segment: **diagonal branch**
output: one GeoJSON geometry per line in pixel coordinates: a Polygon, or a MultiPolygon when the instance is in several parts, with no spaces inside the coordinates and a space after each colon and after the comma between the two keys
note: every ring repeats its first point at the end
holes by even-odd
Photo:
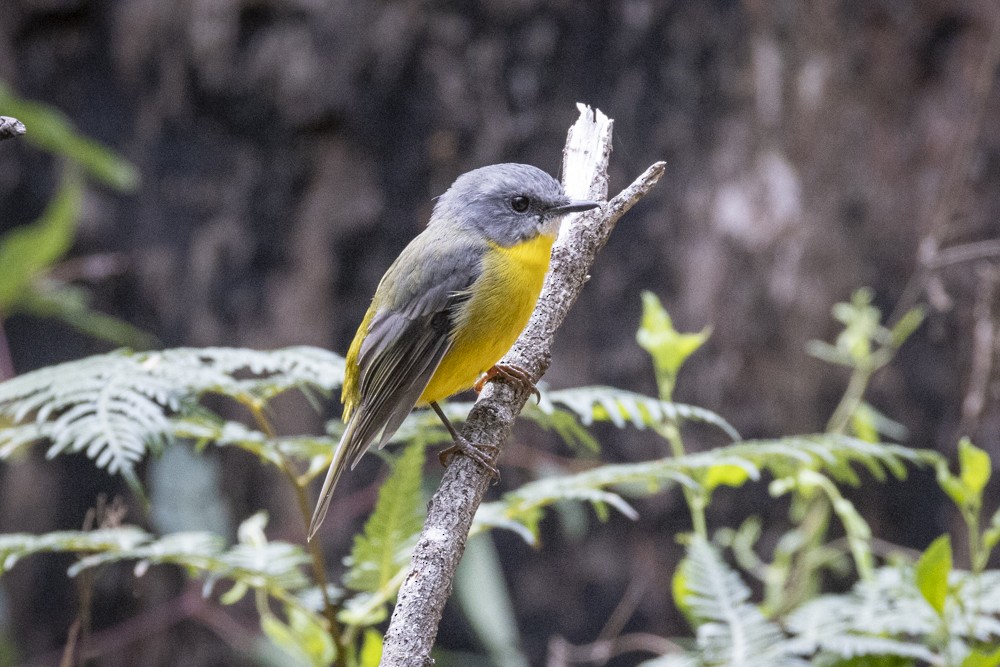
{"type": "MultiPolygon", "coordinates": [[[[381,666],[427,666],[445,603],[451,593],[455,572],[464,549],[471,522],[490,482],[488,474],[468,457],[456,457],[448,467],[428,509],[428,514],[399,595],[385,639],[381,666]]],[[[549,366],[554,335],[588,279],[590,267],[620,217],[657,183],[666,166],[659,161],[602,208],[568,218],[553,249],[550,271],[530,322],[502,362],[517,365],[539,378],[549,366]]],[[[570,197],[605,200],[608,187],[607,163],[610,156],[612,121],[601,112],[579,104],[580,117],[570,130],[564,154],[564,186],[570,197]]],[[[507,440],[514,421],[530,395],[530,390],[505,383],[489,383],[481,394],[461,432],[470,442],[499,448],[507,440]]]]}

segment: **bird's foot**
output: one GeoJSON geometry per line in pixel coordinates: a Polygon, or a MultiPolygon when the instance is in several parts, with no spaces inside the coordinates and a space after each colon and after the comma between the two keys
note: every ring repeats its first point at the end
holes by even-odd
{"type": "Polygon", "coordinates": [[[494,480],[494,483],[500,479],[500,474],[497,468],[493,465],[492,457],[500,448],[493,445],[474,445],[462,436],[456,436],[454,445],[443,450],[439,454],[439,460],[442,465],[447,467],[453,457],[457,454],[464,454],[484,468],[494,480]]]}
{"type": "Polygon", "coordinates": [[[536,401],[540,402],[540,393],[535,385],[533,375],[521,367],[511,364],[495,364],[478,380],[473,387],[477,394],[481,392],[486,383],[497,378],[510,382],[530,391],[534,394],[536,401]]]}

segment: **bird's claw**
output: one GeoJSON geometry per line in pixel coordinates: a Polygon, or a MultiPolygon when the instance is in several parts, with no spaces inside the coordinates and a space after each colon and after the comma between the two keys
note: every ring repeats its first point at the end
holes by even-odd
{"type": "Polygon", "coordinates": [[[533,375],[526,370],[518,366],[511,364],[495,364],[475,383],[473,387],[477,394],[481,392],[486,383],[497,378],[510,382],[530,391],[535,397],[537,402],[540,403],[540,393],[535,385],[533,375]]]}
{"type": "Polygon", "coordinates": [[[439,460],[442,466],[447,467],[453,457],[457,454],[463,454],[467,456],[486,470],[496,483],[500,478],[499,470],[493,465],[492,456],[483,450],[499,451],[499,447],[492,445],[474,445],[464,438],[460,437],[455,439],[455,444],[439,452],[439,460]]]}

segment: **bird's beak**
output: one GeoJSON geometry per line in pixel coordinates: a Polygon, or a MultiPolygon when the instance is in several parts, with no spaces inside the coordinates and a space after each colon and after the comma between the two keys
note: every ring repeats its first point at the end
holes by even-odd
{"type": "Polygon", "coordinates": [[[599,202],[584,200],[574,200],[566,204],[552,208],[548,212],[549,214],[560,215],[585,211],[602,206],[599,202]]]}

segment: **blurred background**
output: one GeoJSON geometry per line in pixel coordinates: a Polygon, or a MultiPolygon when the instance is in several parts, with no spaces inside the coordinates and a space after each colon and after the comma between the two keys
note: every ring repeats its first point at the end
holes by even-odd
{"type": "MultiPolygon", "coordinates": [[[[618,226],[558,338],[546,383],[555,388],[603,383],[655,395],[650,359],[635,343],[643,289],[657,293],[683,332],[711,327],[711,340],[684,368],[675,398],[719,412],[747,438],[822,431],[845,386],[847,373],[806,355],[806,341],[836,336],[830,307],[868,285],[885,318],[924,303],[929,318],[872,385],[869,401],[908,430],[907,445],[953,453],[960,434],[1000,458],[997,348],[1000,215],[1000,9],[995,0],[682,0],[421,2],[412,0],[6,0],[0,4],[0,79],[11,94],[59,108],[81,134],[102,142],[136,166],[114,186],[87,181],[71,248],[48,278],[82,291],[94,311],[120,319],[109,343],[37,306],[13,303],[3,315],[2,370],[9,375],[127,345],[280,347],[307,343],[344,353],[382,273],[429,217],[433,201],[463,171],[504,160],[530,163],[557,175],[566,131],[583,101],[613,117],[612,195],[658,159],[668,163],[665,178],[618,226]]],[[[626,631],[671,636],[689,633],[670,599],[670,575],[681,552],[672,535],[690,528],[676,491],[639,504],[640,521],[549,518],[538,550],[507,534],[494,535],[526,656],[543,665],[557,643],[591,643],[620,606],[626,631]]],[[[243,665],[226,640],[254,628],[205,620],[206,611],[177,603],[185,579],[166,570],[156,576],[107,578],[95,587],[92,625],[107,644],[94,665],[243,665]]],[[[238,452],[209,452],[195,462],[151,463],[144,470],[154,498],[194,497],[194,506],[157,521],[135,504],[126,520],[162,530],[205,527],[226,531],[260,506],[269,510],[274,538],[303,541],[293,497],[257,462],[238,452]],[[204,477],[209,500],[182,489],[204,477]]],[[[100,494],[128,496],[127,487],[80,456],[46,461],[41,447],[27,460],[0,468],[0,532],[77,529],[100,494]]],[[[38,557],[0,581],[0,642],[27,664],[56,664],[78,606],[66,559],[38,557]]],[[[928,472],[915,472],[906,484],[868,485],[852,495],[878,536],[919,549],[956,521],[928,472]]],[[[0,143],[0,234],[36,221],[60,185],[60,160],[20,138],[0,143]]],[[[322,541],[334,571],[375,497],[385,464],[370,456],[340,487],[322,541]]],[[[526,425],[505,452],[498,494],[528,479],[544,460],[572,455],[551,436],[526,425]]],[[[711,527],[735,526],[751,512],[780,523],[786,509],[760,485],[718,495],[710,516],[711,527]]],[[[663,455],[662,445],[646,435],[610,429],[597,431],[606,461],[636,461],[663,455]]],[[[276,420],[288,432],[317,432],[340,408],[333,400],[323,415],[291,400],[276,420]]],[[[449,608],[438,640],[443,649],[476,651],[476,642],[458,610],[449,608]]],[[[693,450],[720,444],[697,429],[686,440],[693,450]]]]}

